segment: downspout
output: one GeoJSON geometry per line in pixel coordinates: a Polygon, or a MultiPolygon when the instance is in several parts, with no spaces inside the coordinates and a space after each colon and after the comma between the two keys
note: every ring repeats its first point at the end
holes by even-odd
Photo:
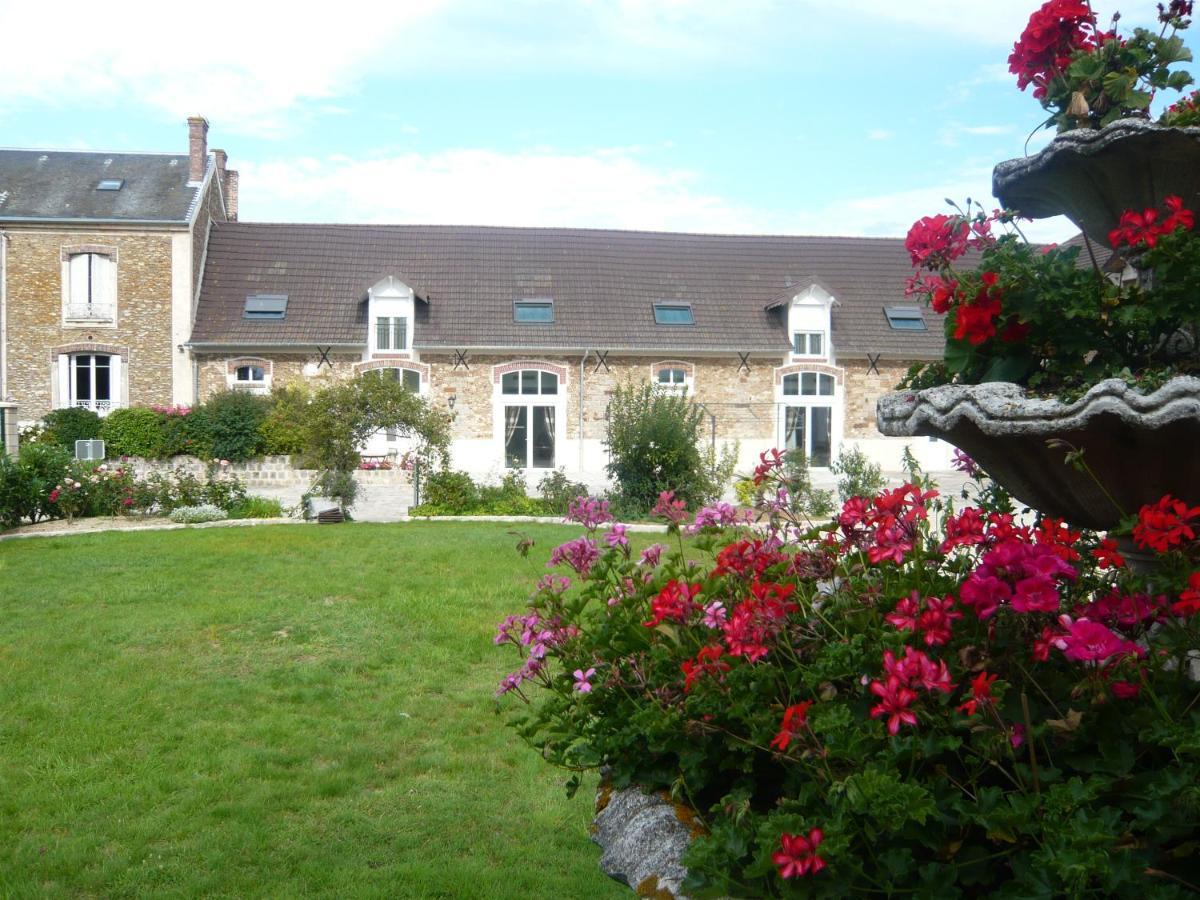
{"type": "Polygon", "coordinates": [[[584,466],[584,378],[585,366],[591,350],[585,349],[580,362],[578,385],[578,469],[582,474],[584,466]]]}

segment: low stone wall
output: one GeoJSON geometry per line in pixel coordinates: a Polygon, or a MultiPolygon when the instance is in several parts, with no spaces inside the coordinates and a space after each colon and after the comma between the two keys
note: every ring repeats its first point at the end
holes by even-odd
{"type": "MultiPolygon", "coordinates": [[[[306,489],[316,477],[316,470],[293,467],[291,456],[268,456],[241,463],[231,463],[225,470],[238,477],[249,490],[271,488],[285,489],[298,487],[306,489]]],[[[165,474],[178,469],[200,477],[204,476],[208,464],[192,456],[179,456],[168,460],[148,460],[134,457],[129,460],[138,476],[142,477],[156,472],[165,474]]],[[[397,486],[408,485],[411,481],[409,473],[399,468],[356,471],[355,476],[360,486],[378,485],[397,486]]]]}

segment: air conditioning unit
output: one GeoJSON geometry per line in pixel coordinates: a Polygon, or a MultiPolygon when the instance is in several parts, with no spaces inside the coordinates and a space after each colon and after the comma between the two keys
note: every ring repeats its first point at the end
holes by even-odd
{"type": "Polygon", "coordinates": [[[103,461],[105,458],[105,442],[102,440],[77,440],[75,443],[75,456],[78,460],[85,461],[103,461]]]}

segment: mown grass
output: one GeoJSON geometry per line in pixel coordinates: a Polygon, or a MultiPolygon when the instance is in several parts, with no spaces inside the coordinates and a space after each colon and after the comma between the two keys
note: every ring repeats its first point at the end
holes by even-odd
{"type": "Polygon", "coordinates": [[[529,561],[519,559],[506,525],[415,523],[402,525],[286,526],[77,536],[0,542],[0,897],[252,896],[602,898],[628,895],[601,875],[587,829],[592,813],[588,790],[568,802],[560,774],[545,765],[504,726],[491,696],[496,681],[512,660],[491,645],[495,621],[518,609],[553,546],[574,533],[565,527],[524,526],[537,543],[529,561]]]}

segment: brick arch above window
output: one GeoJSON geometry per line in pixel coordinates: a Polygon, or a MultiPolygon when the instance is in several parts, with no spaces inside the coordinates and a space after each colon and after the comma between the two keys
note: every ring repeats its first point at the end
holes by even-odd
{"type": "Polygon", "coordinates": [[[353,371],[357,375],[370,371],[386,369],[405,369],[418,372],[423,383],[428,383],[430,376],[430,365],[417,363],[403,358],[387,358],[385,359],[373,359],[367,362],[357,363],[353,365],[353,371]]]}
{"type": "Polygon", "coordinates": [[[687,379],[693,379],[695,374],[695,368],[694,364],[679,360],[665,360],[651,364],[651,373],[652,379],[656,379],[660,371],[670,369],[682,369],[687,379]]]}
{"type": "Polygon", "coordinates": [[[237,369],[244,366],[256,366],[263,369],[265,376],[269,378],[273,375],[273,361],[269,359],[254,357],[240,357],[231,359],[227,363],[227,374],[231,376],[236,375],[237,369]]]}
{"type": "Polygon", "coordinates": [[[522,360],[498,365],[492,367],[493,384],[499,384],[503,375],[507,373],[524,370],[533,370],[542,371],[554,374],[558,377],[560,385],[567,382],[568,371],[567,367],[543,361],[531,360],[522,360]]]}
{"type": "Polygon", "coordinates": [[[810,364],[797,364],[779,367],[774,370],[774,382],[776,386],[782,385],[783,378],[788,375],[806,372],[814,372],[833,376],[837,385],[841,386],[844,381],[844,370],[837,367],[815,363],[810,364]]]}
{"type": "Polygon", "coordinates": [[[50,354],[52,361],[63,355],[88,354],[105,354],[119,356],[123,361],[128,362],[130,352],[128,347],[119,345],[89,342],[80,342],[51,347],[50,354]]]}
{"type": "Polygon", "coordinates": [[[115,260],[117,256],[117,250],[115,246],[95,244],[72,244],[62,246],[60,253],[60,261],[67,262],[74,256],[89,253],[106,256],[115,260]]]}

